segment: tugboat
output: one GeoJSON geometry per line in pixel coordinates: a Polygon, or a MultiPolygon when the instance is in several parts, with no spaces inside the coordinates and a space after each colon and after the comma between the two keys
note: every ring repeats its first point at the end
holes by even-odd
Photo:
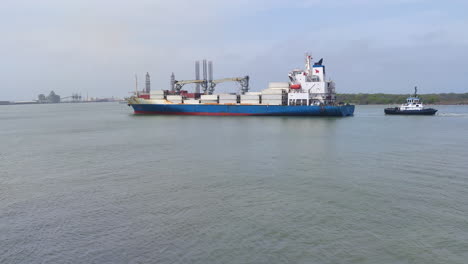
{"type": "Polygon", "coordinates": [[[417,95],[417,86],[415,86],[415,92],[413,96],[408,97],[406,103],[401,105],[400,107],[389,108],[385,108],[384,110],[385,114],[394,115],[434,115],[438,110],[431,108],[424,108],[423,104],[419,97],[417,95]]]}

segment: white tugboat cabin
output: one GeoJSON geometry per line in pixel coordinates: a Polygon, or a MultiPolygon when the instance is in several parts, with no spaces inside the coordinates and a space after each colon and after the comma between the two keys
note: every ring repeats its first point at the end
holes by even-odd
{"type": "Polygon", "coordinates": [[[423,104],[418,97],[408,97],[407,100],[406,104],[402,104],[400,107],[400,110],[422,110],[423,108],[423,104]]]}

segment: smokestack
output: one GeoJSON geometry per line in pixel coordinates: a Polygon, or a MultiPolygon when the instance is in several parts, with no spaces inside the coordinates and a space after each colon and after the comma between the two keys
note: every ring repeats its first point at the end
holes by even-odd
{"type": "Polygon", "coordinates": [[[146,78],[146,87],[145,92],[149,94],[151,89],[150,86],[150,76],[148,72],[147,71],[146,78]]]}
{"type": "MultiPolygon", "coordinates": [[[[200,63],[201,62],[197,61],[195,63],[195,78],[196,80],[200,80],[200,63]]],[[[200,93],[200,85],[201,84],[197,83],[196,82],[195,93],[200,93]]]]}

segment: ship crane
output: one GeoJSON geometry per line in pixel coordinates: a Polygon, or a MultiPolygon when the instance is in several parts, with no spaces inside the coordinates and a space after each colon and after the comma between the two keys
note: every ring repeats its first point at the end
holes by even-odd
{"type": "Polygon", "coordinates": [[[213,80],[213,65],[212,61],[203,60],[202,64],[203,74],[203,78],[204,79],[200,80],[200,66],[199,61],[196,61],[195,66],[195,80],[185,80],[177,81],[173,75],[171,77],[171,88],[176,94],[180,94],[180,92],[185,84],[197,84],[196,93],[198,93],[199,89],[198,84],[203,88],[203,94],[213,94],[215,86],[219,83],[226,82],[238,82],[241,86],[241,93],[243,94],[249,91],[249,76],[228,78],[213,80]]]}
{"type": "Polygon", "coordinates": [[[206,89],[207,85],[207,81],[205,80],[184,80],[180,81],[174,80],[174,91],[179,95],[182,88],[185,84],[199,84],[204,88],[206,89]]]}
{"type": "Polygon", "coordinates": [[[243,94],[249,91],[249,76],[245,76],[243,77],[225,78],[221,79],[213,80],[210,81],[209,94],[212,94],[214,91],[215,86],[219,83],[226,82],[231,82],[229,81],[238,82],[241,86],[241,93],[243,94]]]}

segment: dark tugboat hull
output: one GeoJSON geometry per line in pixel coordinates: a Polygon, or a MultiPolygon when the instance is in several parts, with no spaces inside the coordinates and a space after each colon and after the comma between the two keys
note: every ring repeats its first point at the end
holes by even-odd
{"type": "Polygon", "coordinates": [[[401,110],[398,108],[386,108],[385,110],[384,108],[385,114],[394,115],[434,115],[438,110],[430,108],[426,109],[418,110],[401,110]]]}

